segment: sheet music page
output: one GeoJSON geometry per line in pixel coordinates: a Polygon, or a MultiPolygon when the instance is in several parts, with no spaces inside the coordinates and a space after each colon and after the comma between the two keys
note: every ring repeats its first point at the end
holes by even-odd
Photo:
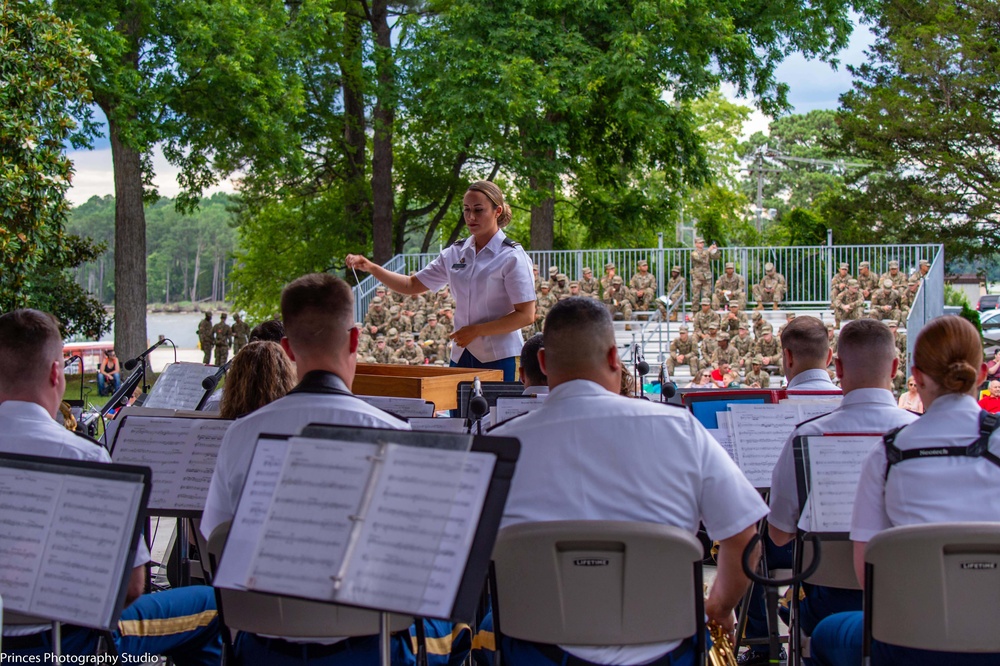
{"type": "Polygon", "coordinates": [[[382,396],[355,395],[372,406],[404,418],[419,417],[432,417],[435,410],[434,404],[418,398],[406,398],[382,396]]]}
{"type": "Polygon", "coordinates": [[[114,418],[106,421],[106,430],[105,435],[101,439],[102,443],[106,443],[108,449],[112,448],[119,427],[124,421],[124,417],[128,415],[157,416],[169,417],[178,415],[175,409],[152,409],[141,406],[132,405],[123,406],[119,411],[114,418]]]}
{"type": "Polygon", "coordinates": [[[219,419],[196,419],[161,417],[129,416],[119,428],[112,456],[113,462],[149,466],[153,471],[153,485],[148,504],[149,511],[182,510],[201,511],[204,507],[215,463],[223,437],[231,421],[219,419]]]}
{"type": "Polygon", "coordinates": [[[825,436],[807,438],[808,450],[810,494],[798,526],[808,531],[821,532],[850,532],[854,500],[864,461],[873,448],[881,443],[881,436],[825,436]]]}
{"type": "Polygon", "coordinates": [[[811,400],[789,399],[783,400],[778,404],[794,404],[798,406],[800,411],[800,422],[804,421],[827,414],[837,409],[841,403],[841,399],[839,396],[831,399],[815,400],[811,400]]]}
{"type": "Polygon", "coordinates": [[[214,586],[231,589],[244,590],[252,560],[260,539],[261,533],[288,450],[288,439],[259,439],[244,484],[236,513],[232,522],[223,559],[213,580],[214,586]]]}
{"type": "Polygon", "coordinates": [[[735,460],[735,452],[731,434],[731,418],[729,413],[721,411],[716,414],[719,428],[715,429],[706,429],[713,437],[725,450],[729,456],[735,460]]]}
{"type": "Polygon", "coordinates": [[[52,474],[29,473],[19,469],[1,468],[0,473],[0,594],[7,609],[27,613],[30,608],[34,586],[38,578],[49,529],[52,522],[62,483],[62,477],[52,474]]]}
{"type": "Polygon", "coordinates": [[[466,433],[465,419],[461,418],[437,417],[431,418],[417,417],[407,419],[413,430],[422,431],[459,433],[466,433]]]}
{"type": "Polygon", "coordinates": [[[432,617],[448,617],[466,562],[495,464],[495,456],[485,453],[448,451],[391,445],[376,484],[374,494],[344,576],[344,581],[336,597],[341,602],[432,617]]]}
{"type": "Polygon", "coordinates": [[[194,363],[181,362],[167,365],[152,387],[143,406],[150,408],[195,409],[207,390],[201,385],[204,379],[213,375],[218,371],[217,367],[194,363]]]}
{"type": "Polygon", "coordinates": [[[521,397],[498,397],[496,404],[496,416],[495,423],[498,424],[520,415],[533,411],[541,407],[545,400],[545,396],[538,397],[534,396],[523,396],[521,397]]]}
{"type": "Polygon", "coordinates": [[[766,488],[770,486],[772,472],[785,441],[800,421],[800,414],[798,406],[794,404],[730,404],[729,409],[732,426],[731,432],[736,455],[735,460],[750,482],[757,488],[766,488]]]}
{"type": "Polygon", "coordinates": [[[246,582],[246,588],[323,600],[333,600],[336,583],[335,577],[340,567],[354,527],[354,518],[359,512],[373,469],[373,458],[379,449],[377,445],[324,439],[292,438],[260,537],[246,582]]]}

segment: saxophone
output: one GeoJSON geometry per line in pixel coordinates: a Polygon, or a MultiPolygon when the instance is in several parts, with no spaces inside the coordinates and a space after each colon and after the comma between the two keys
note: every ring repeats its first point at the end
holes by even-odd
{"type": "Polygon", "coordinates": [[[737,666],[737,660],[735,650],[727,632],[719,625],[713,623],[709,625],[710,633],[713,645],[708,652],[707,660],[708,666],[737,666]]]}

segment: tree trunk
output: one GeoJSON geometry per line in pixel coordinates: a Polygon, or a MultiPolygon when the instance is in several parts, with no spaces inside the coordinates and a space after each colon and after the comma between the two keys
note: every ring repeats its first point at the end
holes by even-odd
{"type": "Polygon", "coordinates": [[[345,16],[342,56],[339,62],[341,72],[342,90],[344,102],[344,137],[345,155],[347,164],[344,190],[346,219],[354,221],[353,227],[356,231],[355,241],[361,250],[367,245],[371,223],[372,212],[366,177],[366,122],[364,98],[365,84],[362,25],[363,18],[357,14],[356,2],[352,7],[348,7],[345,16]]]}
{"type": "Polygon", "coordinates": [[[372,186],[373,215],[372,219],[373,241],[373,260],[381,265],[392,257],[392,223],[394,202],[393,177],[393,152],[392,141],[395,110],[395,71],[391,40],[391,31],[388,21],[388,0],[373,0],[370,19],[375,36],[376,49],[374,55],[377,80],[376,103],[373,114],[374,135],[373,139],[372,186]]]}
{"type": "Polygon", "coordinates": [[[110,141],[113,160],[115,195],[115,246],[114,250],[115,268],[114,272],[115,288],[115,347],[119,357],[127,359],[136,356],[146,348],[146,305],[147,301],[146,244],[146,224],[143,205],[143,184],[140,152],[125,143],[122,139],[119,126],[112,113],[105,109],[108,120],[110,141]]]}
{"type": "Polygon", "coordinates": [[[172,267],[168,262],[166,270],[166,280],[165,299],[165,303],[169,305],[170,303],[170,279],[172,267]]]}
{"type": "Polygon", "coordinates": [[[191,302],[197,302],[197,290],[200,267],[202,248],[202,243],[199,239],[196,249],[194,268],[192,279],[191,296],[191,302]]]}
{"type": "Polygon", "coordinates": [[[189,286],[189,260],[187,256],[185,256],[183,261],[182,270],[183,287],[182,292],[182,300],[184,295],[189,294],[188,284],[189,286]]]}
{"type": "Polygon", "coordinates": [[[212,301],[216,303],[219,299],[218,297],[219,275],[220,268],[219,263],[219,257],[216,253],[214,257],[213,268],[212,291],[211,296],[212,301]]]}
{"type": "Polygon", "coordinates": [[[555,200],[553,183],[546,183],[539,185],[535,178],[531,178],[530,183],[533,189],[541,189],[553,194],[544,200],[539,205],[531,207],[530,216],[530,249],[535,251],[542,250],[552,250],[554,241],[554,212],[555,200]]]}

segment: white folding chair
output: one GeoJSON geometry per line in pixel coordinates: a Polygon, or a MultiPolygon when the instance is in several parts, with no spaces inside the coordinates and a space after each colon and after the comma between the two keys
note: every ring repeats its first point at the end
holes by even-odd
{"type": "Polygon", "coordinates": [[[700,663],[705,650],[702,569],[703,547],[695,536],[679,528],[655,524],[612,521],[556,521],[520,524],[501,529],[493,554],[496,582],[494,593],[494,627],[499,651],[500,634],[527,641],[550,644],[599,645],[635,645],[695,638],[696,662],[700,663]]]}
{"type": "Polygon", "coordinates": [[[866,582],[865,586],[864,653],[867,660],[873,638],[888,644],[920,649],[964,653],[1000,653],[1000,633],[997,629],[997,619],[1000,615],[1000,523],[953,523],[919,525],[893,528],[876,535],[868,544],[865,551],[866,582]]]}

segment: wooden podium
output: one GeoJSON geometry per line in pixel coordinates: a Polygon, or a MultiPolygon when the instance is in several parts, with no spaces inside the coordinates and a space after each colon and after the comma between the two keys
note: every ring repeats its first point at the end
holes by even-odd
{"type": "Polygon", "coordinates": [[[462,382],[472,382],[477,375],[481,381],[503,381],[503,374],[501,370],[444,367],[426,365],[412,366],[388,364],[363,364],[359,363],[351,390],[356,394],[363,395],[416,398],[432,402],[437,410],[457,409],[457,385],[462,382]]]}

